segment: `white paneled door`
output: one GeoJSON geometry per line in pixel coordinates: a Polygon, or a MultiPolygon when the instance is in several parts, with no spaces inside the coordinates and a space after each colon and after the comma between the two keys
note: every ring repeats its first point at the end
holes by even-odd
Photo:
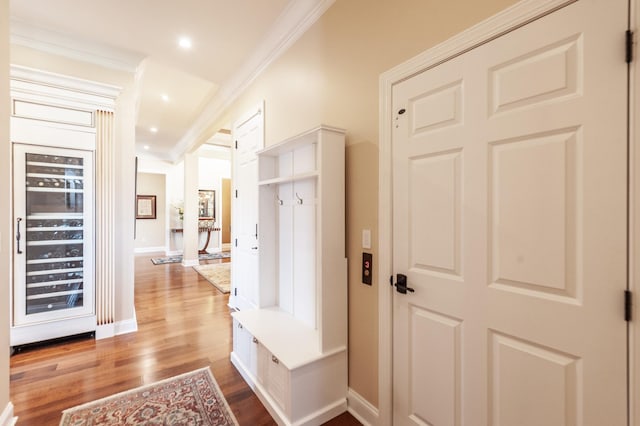
{"type": "Polygon", "coordinates": [[[233,199],[232,214],[232,292],[230,300],[230,306],[240,309],[257,308],[258,282],[258,167],[256,152],[264,147],[264,118],[262,104],[234,126],[233,133],[235,147],[233,154],[233,180],[234,190],[232,194],[233,199]]]}
{"type": "Polygon", "coordinates": [[[495,426],[627,425],[627,327],[624,319],[623,298],[626,287],[627,127],[627,67],[624,56],[624,34],[627,27],[627,1],[581,0],[396,85],[393,90],[393,233],[394,283],[406,276],[406,294],[394,292],[394,424],[495,426]]]}

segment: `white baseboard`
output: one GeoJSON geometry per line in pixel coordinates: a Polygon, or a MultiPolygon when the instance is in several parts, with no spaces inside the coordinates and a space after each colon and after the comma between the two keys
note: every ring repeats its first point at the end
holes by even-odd
{"type": "Polygon", "coordinates": [[[375,407],[354,390],[349,387],[347,396],[348,408],[348,412],[351,414],[360,422],[365,426],[374,426],[379,424],[379,410],[375,407]]]}
{"type": "Polygon", "coordinates": [[[225,251],[230,251],[232,246],[231,243],[222,243],[222,250],[225,251]]]}
{"type": "Polygon", "coordinates": [[[134,311],[134,317],[130,319],[125,320],[114,323],[97,326],[95,336],[97,340],[108,338],[123,334],[134,332],[138,331],[137,323],[137,319],[134,311]]]}
{"type": "Polygon", "coordinates": [[[13,426],[15,425],[17,421],[17,417],[13,417],[13,404],[9,401],[7,405],[0,416],[0,426],[13,426]]]}
{"type": "Polygon", "coordinates": [[[159,252],[164,253],[166,252],[166,246],[159,246],[157,247],[145,247],[135,248],[134,251],[135,254],[146,253],[150,253],[154,252],[159,253],[159,252]]]}
{"type": "Polygon", "coordinates": [[[115,324],[111,323],[110,324],[106,324],[100,325],[97,326],[95,332],[95,340],[99,340],[112,337],[115,335],[115,324]]]}
{"type": "Polygon", "coordinates": [[[137,318],[134,312],[134,317],[131,319],[120,321],[115,324],[115,334],[120,335],[135,332],[138,330],[137,323],[137,318]]]}
{"type": "Polygon", "coordinates": [[[182,265],[182,266],[187,267],[196,266],[200,264],[199,261],[199,259],[191,259],[189,260],[183,260],[182,265]]]}

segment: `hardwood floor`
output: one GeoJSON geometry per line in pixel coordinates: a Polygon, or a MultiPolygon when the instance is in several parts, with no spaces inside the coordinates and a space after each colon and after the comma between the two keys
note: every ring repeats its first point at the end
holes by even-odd
{"type": "MultiPolygon", "coordinates": [[[[232,344],[228,297],[217,290],[191,268],[184,268],[179,264],[153,265],[149,256],[136,256],[135,300],[138,328],[137,332],[97,341],[92,338],[86,338],[34,348],[28,348],[12,356],[10,363],[11,378],[10,389],[15,415],[19,416],[18,424],[39,426],[59,425],[61,410],[202,367],[209,366],[240,425],[274,425],[275,423],[256,396],[243,380],[229,360],[232,344]]],[[[345,413],[326,424],[335,426],[360,424],[352,415],[345,413]]]]}

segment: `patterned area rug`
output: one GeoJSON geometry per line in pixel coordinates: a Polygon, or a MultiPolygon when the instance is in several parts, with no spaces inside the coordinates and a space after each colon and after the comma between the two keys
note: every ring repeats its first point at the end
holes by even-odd
{"type": "MultiPolygon", "coordinates": [[[[154,258],[151,258],[151,262],[156,265],[161,264],[174,263],[178,263],[182,262],[183,256],[181,255],[174,256],[154,258]]],[[[221,259],[226,258],[231,258],[231,252],[218,252],[220,253],[215,253],[199,254],[199,260],[221,259]]]]}
{"type": "Polygon", "coordinates": [[[214,286],[222,292],[225,293],[230,293],[230,270],[231,262],[226,262],[228,263],[209,264],[194,266],[192,267],[196,271],[214,286]]]}
{"type": "Polygon", "coordinates": [[[59,426],[93,425],[186,425],[225,426],[238,425],[238,424],[208,367],[158,382],[65,410],[59,426]]]}

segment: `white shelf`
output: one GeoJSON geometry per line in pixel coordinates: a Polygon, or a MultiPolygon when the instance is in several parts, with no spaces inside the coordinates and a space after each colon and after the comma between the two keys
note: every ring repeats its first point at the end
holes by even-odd
{"type": "Polygon", "coordinates": [[[41,246],[62,245],[79,244],[83,244],[83,239],[71,239],[67,240],[46,240],[28,241],[26,245],[29,246],[41,246]]]}
{"type": "Polygon", "coordinates": [[[45,192],[66,193],[77,193],[81,194],[84,193],[84,189],[55,188],[47,187],[46,187],[42,186],[44,187],[26,187],[27,192],[45,192]]]}
{"type": "Polygon", "coordinates": [[[276,157],[280,155],[317,141],[318,136],[317,136],[320,131],[326,131],[339,134],[344,135],[345,130],[340,128],[323,125],[317,127],[282,141],[276,144],[267,147],[257,152],[258,155],[263,156],[272,156],[276,157]]]}
{"type": "Polygon", "coordinates": [[[311,172],[301,173],[294,175],[281,177],[277,177],[263,180],[259,181],[258,185],[261,186],[275,184],[287,183],[301,180],[317,178],[319,173],[316,170],[311,172]]]}
{"type": "Polygon", "coordinates": [[[60,219],[84,219],[84,213],[73,213],[69,212],[61,213],[50,212],[48,213],[34,213],[28,216],[27,215],[27,219],[38,220],[44,220],[53,219],[51,220],[60,219]]]}
{"type": "Polygon", "coordinates": [[[26,175],[27,177],[40,178],[49,178],[53,179],[70,180],[83,180],[85,176],[62,175],[64,174],[52,174],[32,173],[27,173],[26,175]]]}

